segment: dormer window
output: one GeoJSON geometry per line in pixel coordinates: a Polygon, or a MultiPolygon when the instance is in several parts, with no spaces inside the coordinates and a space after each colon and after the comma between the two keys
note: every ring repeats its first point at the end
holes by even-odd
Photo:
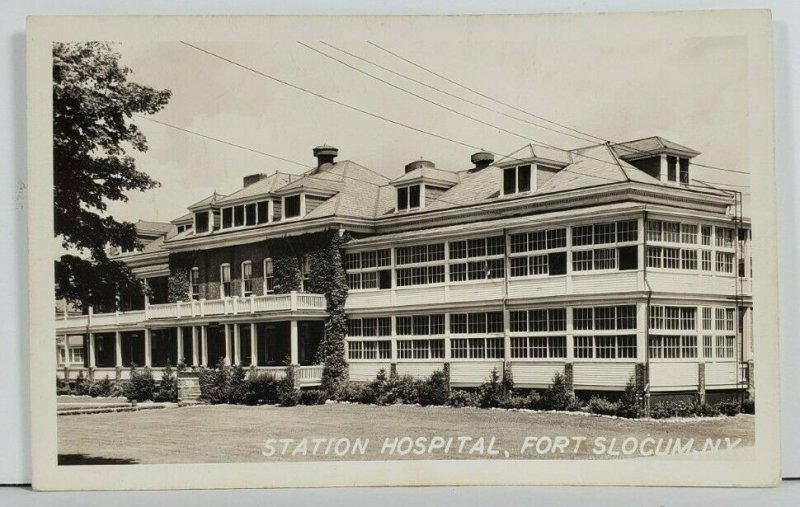
{"type": "Polygon", "coordinates": [[[667,181],[672,182],[678,182],[681,184],[689,184],[689,159],[687,158],[671,156],[666,156],[667,164],[667,181]]]}
{"type": "Polygon", "coordinates": [[[503,170],[503,195],[509,195],[531,191],[531,165],[529,164],[507,168],[503,170]]]}
{"type": "Polygon", "coordinates": [[[237,205],[223,208],[222,211],[222,228],[225,229],[236,227],[247,227],[269,222],[269,201],[260,201],[262,202],[237,205]]]}
{"type": "Polygon", "coordinates": [[[418,184],[397,188],[397,211],[406,211],[420,208],[421,198],[421,185],[418,184]]]}
{"type": "Polygon", "coordinates": [[[291,196],[283,197],[283,218],[286,219],[295,218],[301,216],[301,195],[295,195],[291,196]]]}
{"type": "Polygon", "coordinates": [[[204,211],[204,212],[195,213],[195,231],[198,233],[204,233],[209,231],[209,212],[204,211]]]}

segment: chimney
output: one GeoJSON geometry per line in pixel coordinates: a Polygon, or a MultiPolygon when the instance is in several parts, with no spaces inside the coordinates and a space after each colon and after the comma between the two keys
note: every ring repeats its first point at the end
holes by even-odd
{"type": "Polygon", "coordinates": [[[405,165],[405,173],[408,173],[417,169],[422,168],[435,168],[435,164],[433,162],[426,160],[418,160],[405,165]]]}
{"type": "Polygon", "coordinates": [[[320,168],[326,164],[333,164],[335,159],[338,154],[338,149],[332,146],[324,145],[314,147],[313,152],[314,156],[318,159],[318,168],[320,168]]]}
{"type": "Polygon", "coordinates": [[[475,165],[475,170],[479,170],[485,168],[490,165],[494,162],[494,155],[491,153],[483,151],[472,154],[470,161],[475,165]]]}
{"type": "Polygon", "coordinates": [[[257,173],[259,174],[254,174],[243,177],[243,187],[246,187],[263,179],[267,177],[267,174],[261,173],[257,173]]]}

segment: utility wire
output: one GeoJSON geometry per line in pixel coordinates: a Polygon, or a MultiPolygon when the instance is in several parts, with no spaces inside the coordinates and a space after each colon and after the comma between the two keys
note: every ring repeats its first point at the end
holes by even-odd
{"type": "MultiPolygon", "coordinates": [[[[371,45],[395,57],[437,77],[458,86],[484,98],[544,121],[602,141],[606,143],[614,142],[607,139],[584,132],[543,117],[517,107],[483,93],[427,68],[379,45],[370,41],[366,41],[371,45]]],[[[725,168],[692,162],[692,165],[709,169],[742,174],[750,176],[749,172],[740,170],[725,168]]],[[[646,152],[635,148],[627,147],[625,148],[642,153],[646,152]]]]}

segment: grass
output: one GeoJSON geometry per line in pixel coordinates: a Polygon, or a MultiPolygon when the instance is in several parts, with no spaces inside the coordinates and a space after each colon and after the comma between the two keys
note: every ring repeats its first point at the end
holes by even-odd
{"type": "Polygon", "coordinates": [[[272,406],[204,406],[135,412],[58,417],[59,464],[119,463],[201,463],[368,459],[469,459],[498,457],[488,454],[489,440],[495,436],[494,448],[500,452],[499,456],[515,459],[603,459],[616,458],[606,453],[595,455],[596,437],[606,437],[606,446],[615,438],[617,450],[627,437],[636,437],[640,443],[648,436],[667,444],[671,439],[695,440],[694,448],[698,450],[707,439],[741,439],[740,448],[754,445],[754,417],[745,415],[710,420],[658,421],[637,421],[567,414],[519,412],[470,408],[399,406],[372,406],[349,404],[330,404],[319,406],[278,407],[272,406]],[[385,438],[454,437],[449,453],[436,450],[420,456],[410,453],[404,456],[380,454],[385,438]],[[562,437],[587,437],[584,443],[570,441],[567,452],[536,452],[535,446],[521,453],[526,437],[562,437]],[[340,438],[369,440],[365,455],[335,456],[335,444],[340,438]],[[266,439],[296,439],[288,447],[288,455],[280,455],[281,443],[275,443],[276,454],[267,458],[263,454],[266,439]],[[335,439],[329,454],[324,454],[326,442],[321,444],[316,455],[311,455],[313,438],[335,439]],[[290,455],[301,439],[308,439],[308,455],[290,455]],[[484,437],[484,454],[468,453],[479,437],[484,437]],[[458,453],[459,436],[472,437],[458,453]]]}

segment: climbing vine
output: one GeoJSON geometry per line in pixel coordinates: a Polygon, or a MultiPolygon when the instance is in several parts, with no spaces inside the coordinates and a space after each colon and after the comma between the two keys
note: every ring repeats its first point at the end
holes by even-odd
{"type": "Polygon", "coordinates": [[[168,302],[187,301],[191,299],[190,270],[194,263],[194,257],[188,253],[176,253],[170,255],[169,262],[170,270],[170,274],[167,281],[168,302]]]}

